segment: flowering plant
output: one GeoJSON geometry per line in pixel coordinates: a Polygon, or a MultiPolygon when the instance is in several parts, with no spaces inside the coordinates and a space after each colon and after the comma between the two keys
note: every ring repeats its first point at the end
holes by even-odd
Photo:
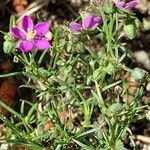
{"type": "Polygon", "coordinates": [[[83,18],[82,25],[81,24],[76,22],[72,22],[69,24],[71,29],[74,33],[80,33],[83,29],[87,30],[86,29],[88,30],[91,29],[89,30],[93,29],[98,25],[102,23],[102,18],[98,16],[94,16],[91,14],[89,14],[83,18]]]}
{"type": "Polygon", "coordinates": [[[125,60],[133,58],[122,42],[123,38],[133,39],[135,37],[139,27],[139,21],[131,11],[138,2],[134,0],[129,2],[119,1],[100,1],[96,0],[89,7],[84,15],[79,16],[79,21],[73,21],[65,25],[58,25],[52,29],[48,22],[41,22],[34,25],[30,16],[24,16],[22,20],[22,27],[15,26],[15,18],[12,16],[10,20],[10,33],[5,33],[4,52],[9,54],[13,54],[15,62],[23,63],[23,67],[16,72],[0,75],[0,77],[21,76],[25,77],[24,84],[19,87],[24,89],[31,88],[36,95],[33,101],[27,93],[26,98],[20,101],[20,110],[17,111],[0,101],[0,105],[10,112],[12,117],[11,119],[1,115],[0,119],[5,123],[8,132],[5,132],[5,140],[14,144],[32,149],[54,149],[58,150],[62,149],[67,150],[71,149],[108,150],[118,150],[125,149],[123,142],[125,135],[129,130],[129,126],[136,117],[140,109],[140,102],[143,91],[143,86],[146,81],[148,76],[147,72],[139,68],[130,68],[125,65],[125,60]],[[51,39],[48,35],[49,32],[53,35],[51,39]],[[101,47],[92,46],[95,43],[101,47]],[[134,86],[134,92],[130,90],[134,86]]]}
{"type": "Polygon", "coordinates": [[[134,8],[139,2],[139,0],[132,0],[128,2],[123,2],[125,1],[116,0],[118,1],[115,1],[116,6],[120,8],[124,8],[130,10],[134,8]]]}
{"type": "Polygon", "coordinates": [[[24,18],[22,20],[22,28],[18,27],[13,27],[10,31],[13,37],[19,40],[19,44],[18,42],[19,48],[23,53],[29,52],[36,48],[40,50],[43,50],[51,47],[51,46],[48,40],[45,36],[49,29],[49,24],[47,22],[43,22],[39,23],[38,24],[34,26],[32,19],[28,16],[24,16],[24,18]]]}

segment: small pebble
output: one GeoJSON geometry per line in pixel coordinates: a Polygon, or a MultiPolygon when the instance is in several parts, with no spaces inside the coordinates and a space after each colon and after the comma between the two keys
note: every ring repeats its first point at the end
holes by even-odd
{"type": "Polygon", "coordinates": [[[147,93],[148,92],[150,92],[150,81],[146,86],[147,93]]]}
{"type": "Polygon", "coordinates": [[[134,53],[134,56],[137,62],[142,64],[146,69],[150,69],[150,59],[148,55],[145,51],[141,50],[143,51],[138,51],[134,53]]]}
{"type": "Polygon", "coordinates": [[[8,150],[8,146],[9,148],[8,144],[3,144],[0,146],[0,150],[8,150]]]}

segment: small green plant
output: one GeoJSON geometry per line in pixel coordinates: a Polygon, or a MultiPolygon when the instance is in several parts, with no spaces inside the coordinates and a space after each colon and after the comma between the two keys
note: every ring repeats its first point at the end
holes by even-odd
{"type": "Polygon", "coordinates": [[[137,117],[140,108],[140,102],[143,91],[144,84],[148,76],[147,72],[139,68],[130,68],[125,65],[124,60],[127,59],[133,60],[131,54],[126,48],[122,42],[123,37],[131,39],[135,37],[139,27],[139,22],[132,10],[139,2],[136,0],[131,0],[130,2],[118,1],[111,1],[107,0],[101,1],[98,0],[91,3],[86,11],[82,12],[76,21],[71,22],[69,25],[59,25],[53,28],[46,22],[39,22],[35,26],[30,16],[25,16],[22,21],[22,28],[15,25],[15,18],[12,16],[10,20],[10,31],[5,33],[4,52],[13,56],[15,61],[23,65],[22,69],[12,73],[5,74],[1,74],[0,77],[23,76],[28,80],[19,88],[31,88],[37,94],[35,101],[21,100],[20,111],[13,110],[0,100],[0,105],[6,109],[11,113],[11,118],[7,118],[1,114],[0,118],[4,123],[6,127],[4,142],[13,144],[13,146],[20,146],[35,150],[46,149],[57,150],[66,149],[107,150],[125,150],[123,142],[126,132],[130,131],[129,126],[137,117]],[[130,98],[131,78],[134,83],[139,83],[135,93],[130,98]],[[103,47],[95,48],[91,45],[96,41],[97,45],[101,43],[103,47]]]}

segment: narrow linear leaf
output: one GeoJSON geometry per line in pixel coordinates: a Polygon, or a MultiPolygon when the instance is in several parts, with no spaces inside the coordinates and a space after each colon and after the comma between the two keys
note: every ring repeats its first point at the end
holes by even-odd
{"type": "Polygon", "coordinates": [[[2,74],[1,73],[0,78],[3,78],[15,76],[23,75],[22,72],[14,72],[12,73],[2,74]]]}

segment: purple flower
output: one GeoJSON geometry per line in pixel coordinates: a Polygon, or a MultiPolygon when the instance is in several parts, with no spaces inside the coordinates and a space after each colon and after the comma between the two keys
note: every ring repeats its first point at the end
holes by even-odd
{"type": "Polygon", "coordinates": [[[82,25],[79,23],[75,22],[71,22],[69,25],[71,29],[74,33],[79,34],[80,33],[82,29],[82,25]]]}
{"type": "Polygon", "coordinates": [[[86,30],[91,30],[95,28],[97,26],[102,23],[102,18],[98,16],[94,16],[91,14],[89,14],[86,16],[85,17],[82,21],[82,24],[75,22],[74,21],[69,24],[70,27],[73,32],[73,33],[78,34],[80,34],[81,31],[85,29],[86,30]]]}
{"type": "Polygon", "coordinates": [[[115,5],[119,8],[123,8],[125,6],[125,2],[121,1],[117,1],[116,3],[115,1],[115,5]]]}
{"type": "Polygon", "coordinates": [[[100,3],[100,0],[95,0],[96,5],[97,4],[100,3]]]}
{"type": "Polygon", "coordinates": [[[115,5],[120,8],[124,8],[130,10],[134,8],[139,2],[139,0],[131,0],[128,2],[126,2],[118,0],[116,2],[115,0],[115,5]]]}
{"type": "Polygon", "coordinates": [[[23,53],[29,52],[36,48],[40,50],[44,50],[51,47],[51,45],[48,40],[45,36],[48,31],[50,26],[49,26],[48,22],[41,22],[35,25],[34,25],[32,20],[31,17],[25,15],[22,21],[22,28],[18,27],[17,26],[12,28],[11,31],[10,31],[13,37],[19,40],[19,48],[23,53]]]}
{"type": "Polygon", "coordinates": [[[91,15],[87,15],[83,20],[82,25],[84,29],[91,29],[97,26],[101,23],[102,23],[102,18],[98,16],[94,16],[90,14],[91,15]]]}
{"type": "Polygon", "coordinates": [[[94,2],[97,4],[102,3],[103,3],[107,0],[95,0],[94,2]]]}
{"type": "Polygon", "coordinates": [[[136,6],[139,2],[139,0],[133,0],[131,1],[126,3],[125,5],[125,9],[129,9],[130,10],[136,6]]]}

